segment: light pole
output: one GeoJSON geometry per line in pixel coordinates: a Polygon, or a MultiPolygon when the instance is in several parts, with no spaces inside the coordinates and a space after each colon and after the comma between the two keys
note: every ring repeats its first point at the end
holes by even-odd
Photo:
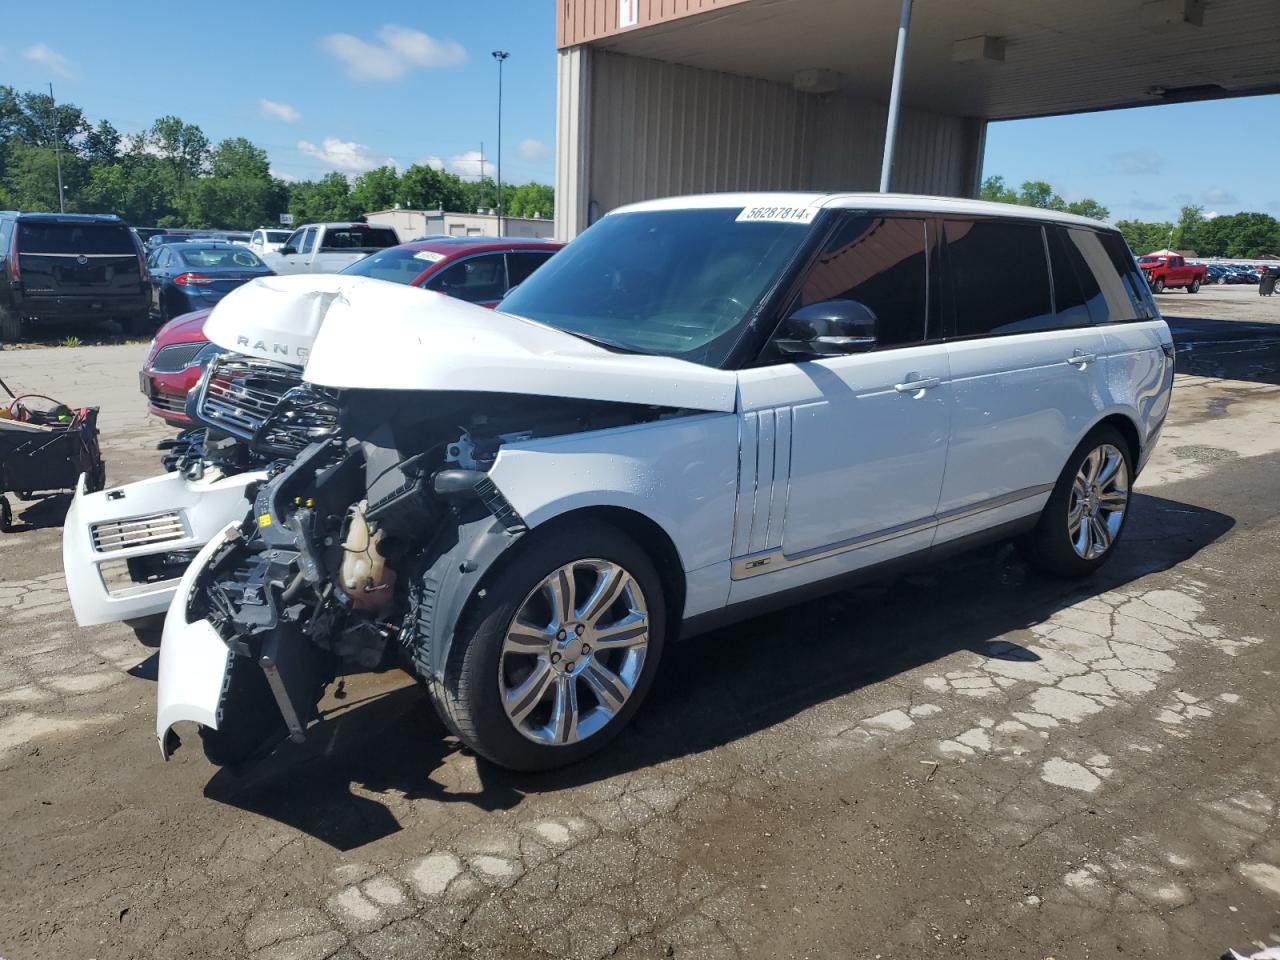
{"type": "Polygon", "coordinates": [[[51,105],[51,112],[57,169],[58,195],[60,212],[65,212],[65,194],[63,184],[60,154],[60,132],[52,84],[50,81],[49,85],[51,105]]]}
{"type": "MultiPolygon", "coordinates": [[[[502,150],[502,92],[503,64],[510,55],[508,51],[492,51],[492,55],[498,64],[498,129],[497,152],[497,183],[498,235],[502,236],[504,232],[503,217],[502,184],[501,172],[502,150]]],[[[481,174],[483,178],[483,161],[482,159],[481,174]]]]}

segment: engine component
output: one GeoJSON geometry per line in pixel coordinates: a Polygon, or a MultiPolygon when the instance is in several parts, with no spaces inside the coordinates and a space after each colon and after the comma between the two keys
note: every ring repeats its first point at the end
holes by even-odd
{"type": "Polygon", "coordinates": [[[344,553],[338,576],[338,583],[356,609],[368,610],[385,609],[392,603],[392,589],[396,579],[394,570],[388,568],[380,547],[387,533],[381,528],[371,530],[366,517],[367,501],[363,500],[353,506],[347,516],[345,537],[342,544],[344,553]]]}

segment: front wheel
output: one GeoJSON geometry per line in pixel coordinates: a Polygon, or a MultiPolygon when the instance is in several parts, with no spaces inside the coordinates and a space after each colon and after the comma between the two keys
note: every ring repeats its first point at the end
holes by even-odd
{"type": "Polygon", "coordinates": [[[1110,557],[1123,530],[1130,504],[1133,457],[1127,442],[1115,428],[1103,425],[1091,432],[1073,452],[1058,479],[1031,537],[1031,560],[1041,569],[1060,576],[1081,577],[1091,575],[1110,557]]]}
{"type": "Polygon", "coordinates": [[[442,682],[428,682],[432,700],[446,724],[474,751],[500,765],[518,771],[545,770],[575,762],[602,748],[628,723],[652,683],[662,651],[665,632],[665,601],[661,581],[647,553],[621,531],[600,524],[569,523],[535,534],[475,597],[455,636],[442,682]]]}

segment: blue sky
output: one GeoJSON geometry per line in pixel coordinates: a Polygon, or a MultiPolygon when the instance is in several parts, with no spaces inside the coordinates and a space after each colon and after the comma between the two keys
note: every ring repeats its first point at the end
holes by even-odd
{"type": "Polygon", "coordinates": [[[94,120],[106,118],[124,132],[137,132],[161,115],[172,114],[199,125],[212,140],[242,135],[268,150],[274,169],[282,175],[309,179],[336,169],[352,174],[390,159],[402,167],[432,158],[460,173],[476,175],[482,141],[487,162],[495,158],[497,134],[497,67],[490,54],[498,48],[512,53],[504,68],[503,179],[552,181],[555,111],[554,3],[543,0],[427,0],[409,4],[279,0],[192,5],[136,0],[45,0],[36,4],[6,0],[0,34],[0,82],[22,90],[41,88],[53,80],[57,97],[76,103],[94,120]]]}
{"type": "Polygon", "coordinates": [[[1280,95],[1202,103],[1180,104],[1062,117],[989,124],[984,173],[1001,175],[1014,187],[1029,179],[1049,181],[1067,200],[1090,196],[1109,208],[1114,219],[1173,220],[1182,204],[1202,204],[1207,213],[1267,212],[1280,217],[1280,178],[1277,174],[1277,160],[1280,156],[1280,95]]]}
{"type": "MultiPolygon", "coordinates": [[[[389,160],[402,166],[427,161],[475,176],[482,141],[490,163],[496,152],[496,69],[491,50],[511,51],[505,70],[503,177],[507,180],[552,182],[555,102],[554,3],[550,0],[430,0],[394,5],[333,0],[223,1],[213,6],[195,7],[141,0],[44,0],[38,4],[8,0],[0,42],[0,82],[34,90],[53,80],[57,95],[80,105],[92,119],[107,118],[125,133],[138,132],[160,115],[173,114],[200,125],[212,140],[241,134],[267,149],[277,174],[308,179],[335,170],[354,174],[389,160]]],[[[1280,178],[1274,172],[1280,152],[1280,96],[991,124],[984,169],[1016,186],[1026,179],[1047,179],[1068,200],[1090,195],[1111,209],[1113,219],[1170,219],[1189,201],[1218,214],[1257,209],[1280,215],[1280,178]]]]}

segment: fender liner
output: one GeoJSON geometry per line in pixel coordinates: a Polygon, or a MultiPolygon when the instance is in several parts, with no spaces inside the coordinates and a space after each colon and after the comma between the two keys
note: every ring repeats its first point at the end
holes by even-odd
{"type": "Polygon", "coordinates": [[[446,527],[432,543],[409,587],[409,608],[400,637],[402,648],[414,671],[423,681],[436,682],[442,680],[457,625],[468,602],[496,561],[521,538],[523,531],[512,531],[491,514],[446,527]]]}

